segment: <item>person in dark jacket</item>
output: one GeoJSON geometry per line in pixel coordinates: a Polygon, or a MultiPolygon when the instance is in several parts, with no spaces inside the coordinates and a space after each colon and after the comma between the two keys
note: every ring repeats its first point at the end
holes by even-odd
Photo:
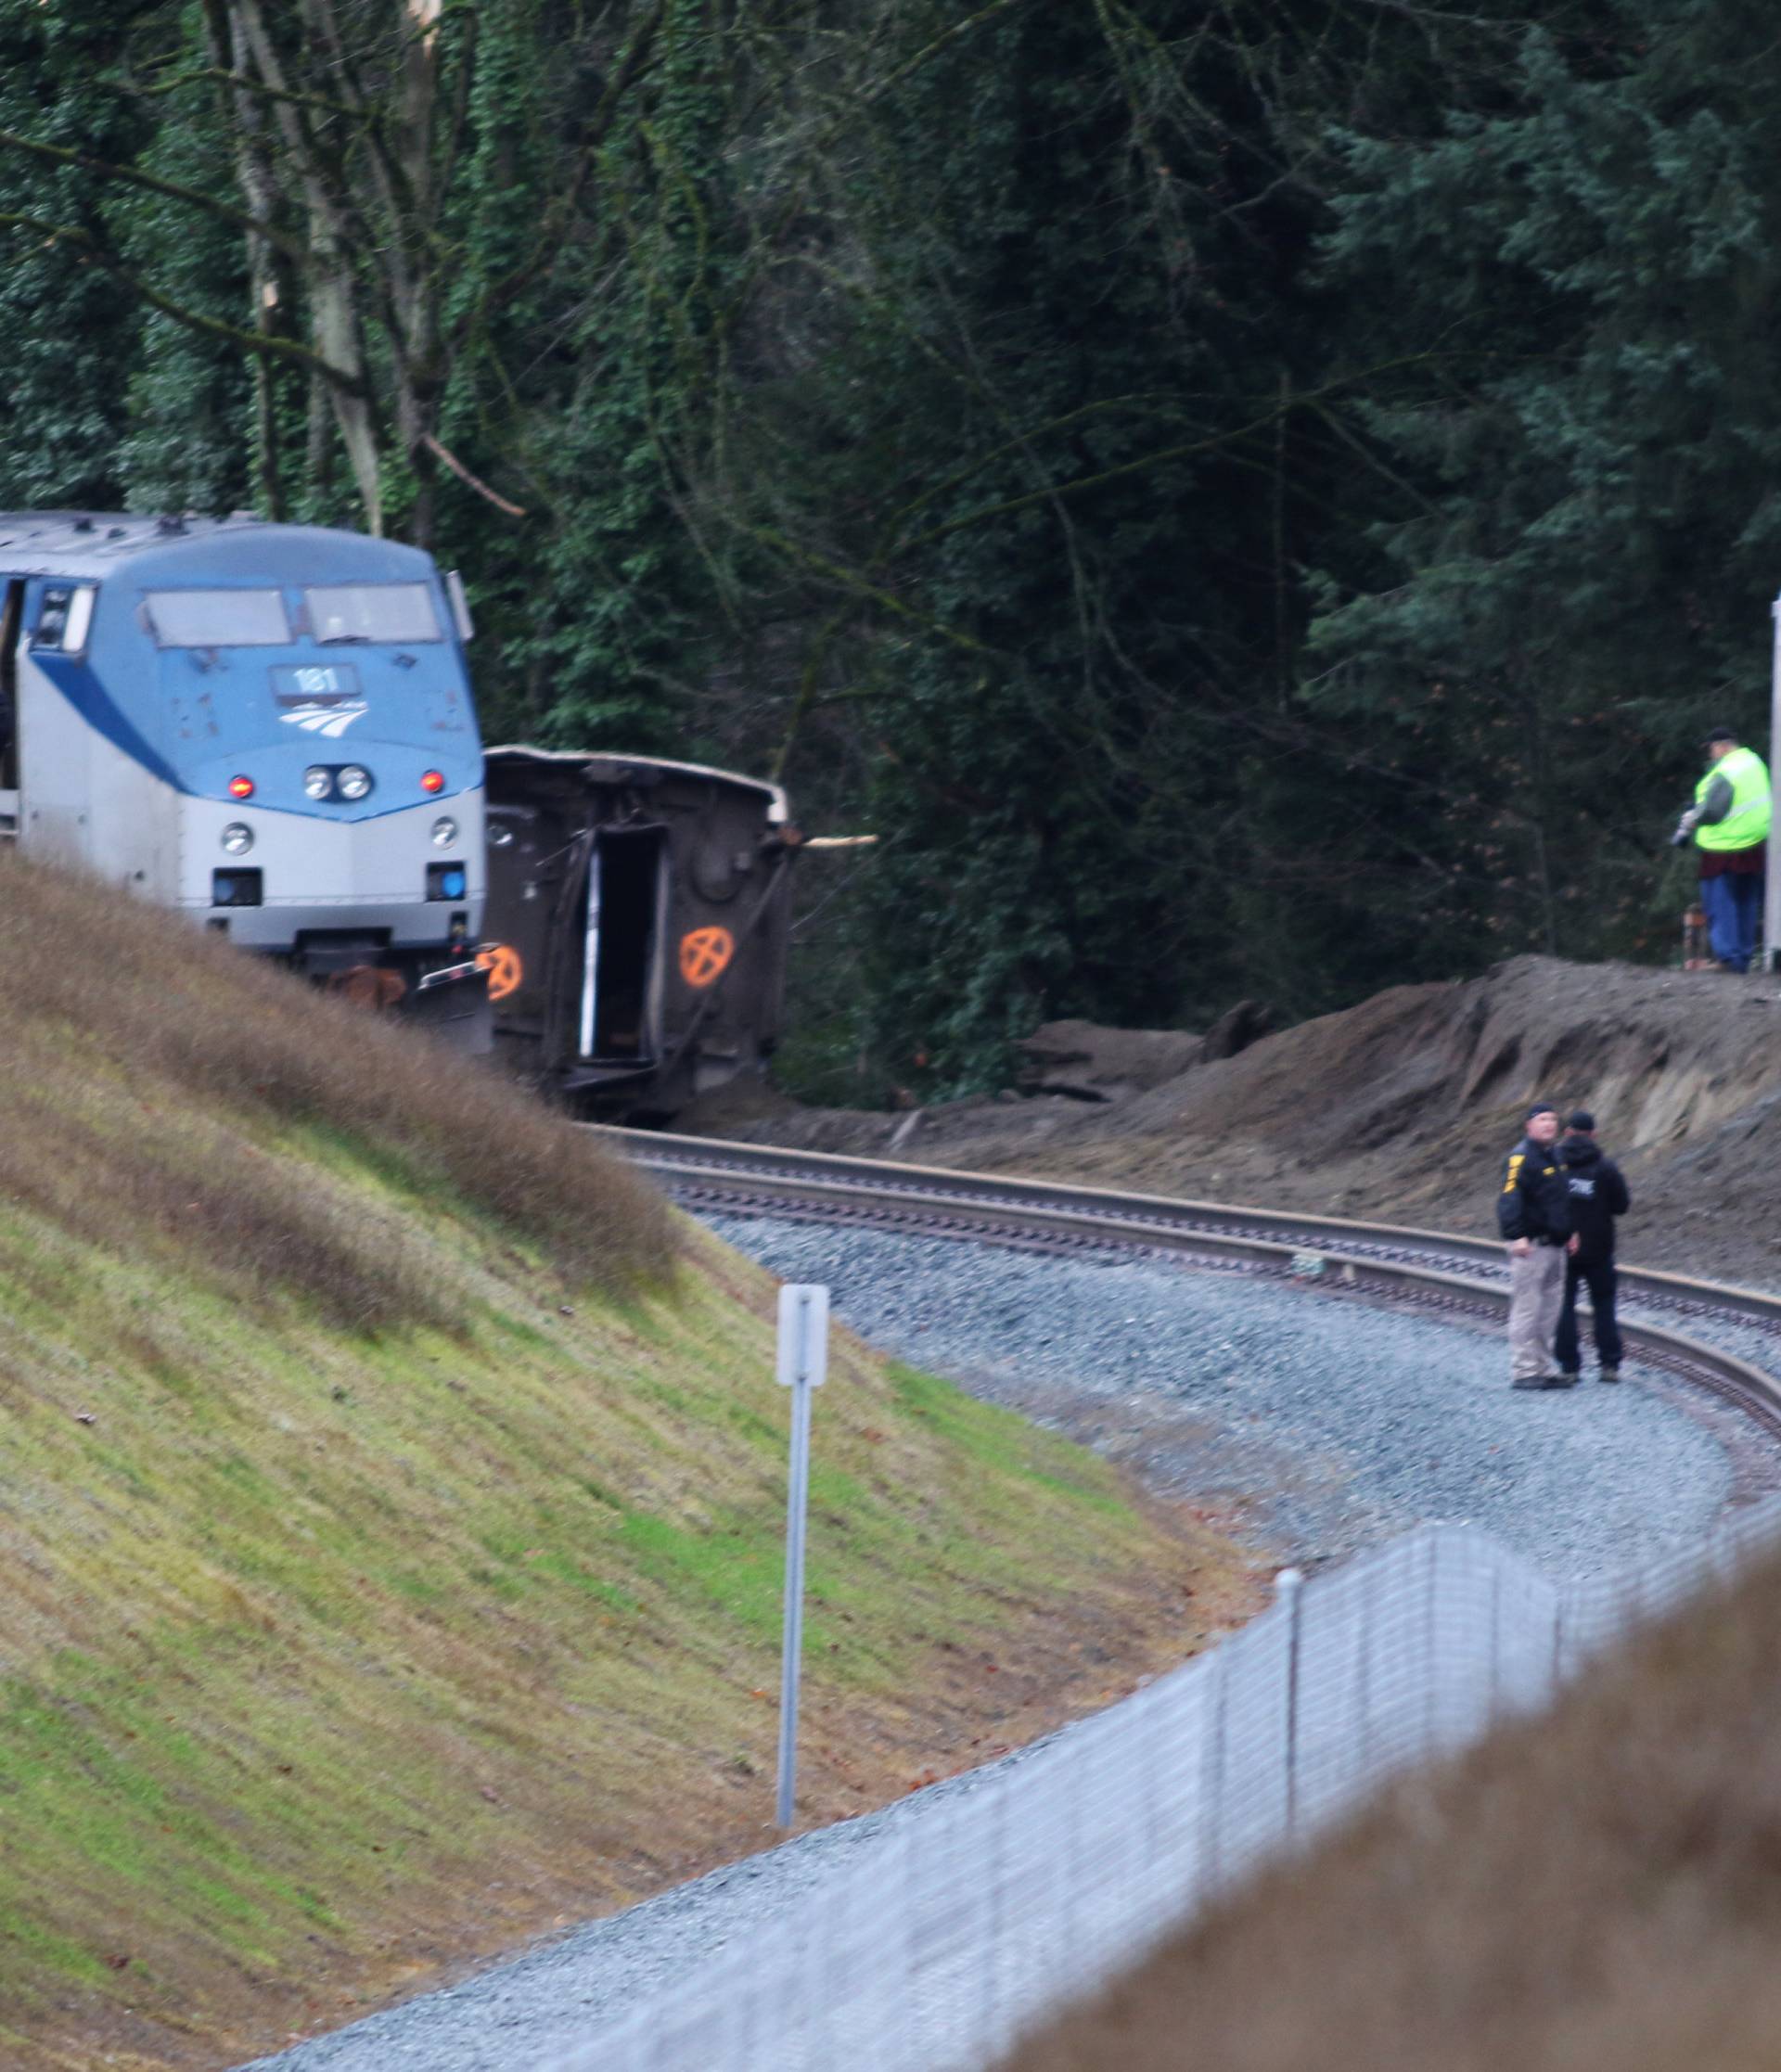
{"type": "Polygon", "coordinates": [[[1560,1119],[1554,1106],[1541,1101],[1528,1110],[1524,1136],[1506,1159],[1497,1201],[1497,1220],[1510,1254],[1511,1295],[1508,1325],[1512,1387],[1520,1390],[1572,1387],[1578,1376],[1555,1370],[1553,1345],[1564,1295],[1567,1244],[1572,1233],[1571,1196],[1556,1151],[1560,1119]]]}
{"type": "Polygon", "coordinates": [[[1592,1307],[1593,1335],[1603,1382],[1619,1382],[1623,1346],[1616,1319],[1615,1220],[1630,1207],[1630,1192],[1617,1163],[1603,1155],[1594,1137],[1595,1120],[1588,1111],[1573,1111],[1558,1150],[1571,1200],[1574,1229],[1567,1259],[1562,1303],[1556,1338],[1556,1356],[1560,1370],[1574,1381],[1582,1369],[1576,1303],[1579,1283],[1588,1286],[1592,1307]]]}

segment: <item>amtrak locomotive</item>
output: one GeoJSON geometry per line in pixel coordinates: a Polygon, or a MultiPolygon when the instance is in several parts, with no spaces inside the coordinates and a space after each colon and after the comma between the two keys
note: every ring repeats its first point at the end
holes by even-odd
{"type": "Polygon", "coordinates": [[[475,963],[485,890],[482,758],[464,649],[471,629],[461,585],[413,547],[339,531],[229,519],[32,513],[0,517],[0,830],[33,856],[77,866],[319,978],[371,967],[411,1005],[476,1049],[488,1043],[485,975],[475,963]]]}

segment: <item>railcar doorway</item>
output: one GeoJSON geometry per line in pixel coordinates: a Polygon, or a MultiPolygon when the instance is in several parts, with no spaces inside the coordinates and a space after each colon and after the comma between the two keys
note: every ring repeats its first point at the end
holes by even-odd
{"type": "Polygon", "coordinates": [[[667,829],[658,826],[599,830],[589,856],[583,968],[577,1050],[588,1063],[639,1066],[653,1063],[659,1055],[661,1011],[660,950],[667,897],[667,829]]]}

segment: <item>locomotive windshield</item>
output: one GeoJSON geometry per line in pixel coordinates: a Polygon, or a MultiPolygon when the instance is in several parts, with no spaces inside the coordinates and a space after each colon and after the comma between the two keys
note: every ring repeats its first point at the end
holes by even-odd
{"type": "Polygon", "coordinates": [[[147,599],[149,620],[159,647],[204,647],[289,645],[292,635],[281,592],[275,590],[196,590],[150,592],[147,599]]]}
{"type": "Polygon", "coordinates": [[[323,644],[351,642],[404,644],[438,641],[442,636],[429,589],[422,583],[310,587],[304,593],[314,639],[323,644]]]}

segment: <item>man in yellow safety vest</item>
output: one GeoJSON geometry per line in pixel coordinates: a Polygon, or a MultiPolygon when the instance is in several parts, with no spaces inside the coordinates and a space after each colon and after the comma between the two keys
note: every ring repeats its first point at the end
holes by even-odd
{"type": "Polygon", "coordinates": [[[1694,806],[1681,817],[1673,840],[1680,847],[1692,836],[1698,851],[1701,903],[1707,916],[1712,953],[1722,967],[1740,974],[1748,970],[1757,951],[1764,903],[1766,845],[1771,818],[1771,787],[1768,770],[1754,751],[1741,746],[1731,729],[1714,728],[1704,744],[1711,763],[1697,787],[1694,806]]]}

